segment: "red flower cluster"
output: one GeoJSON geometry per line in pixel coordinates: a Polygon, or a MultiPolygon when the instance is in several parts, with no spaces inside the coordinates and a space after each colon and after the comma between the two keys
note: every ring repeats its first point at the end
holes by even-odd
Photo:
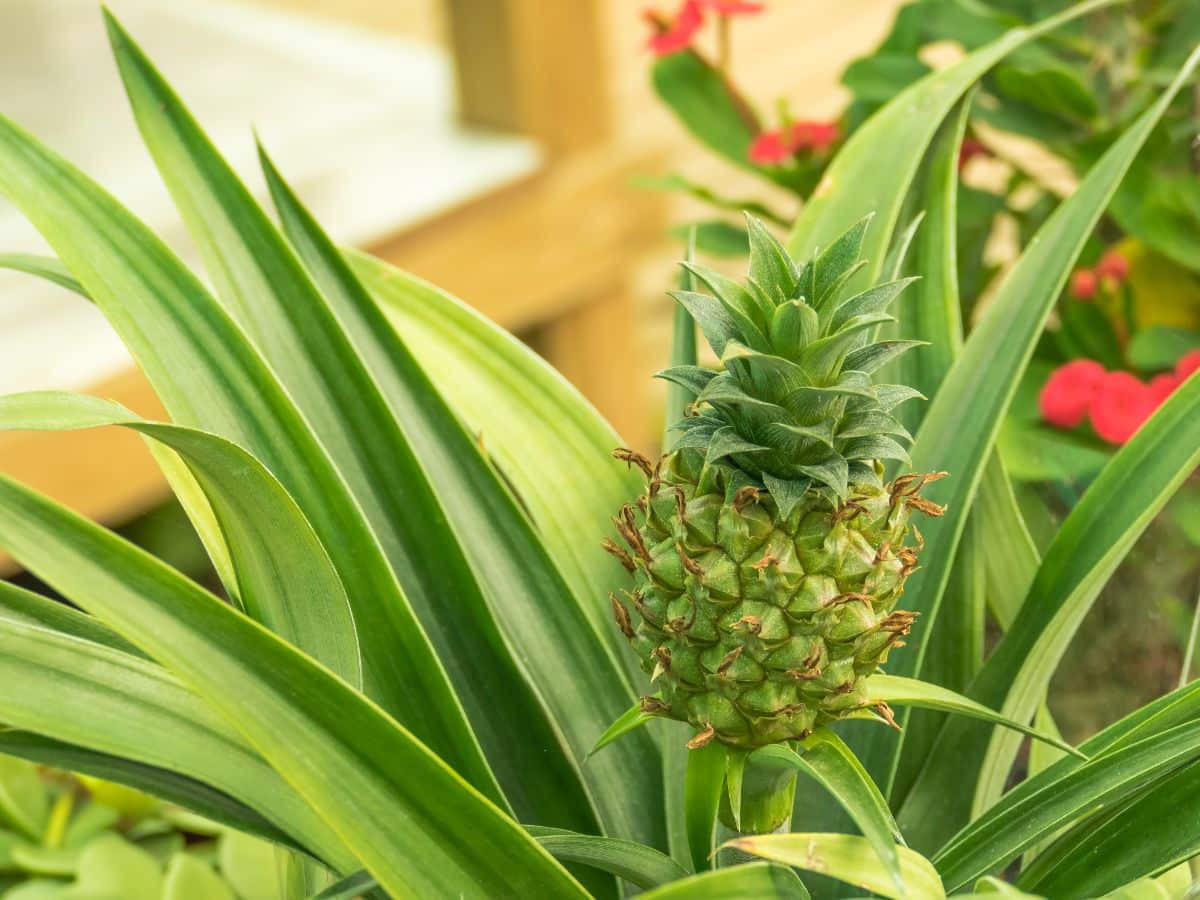
{"type": "Polygon", "coordinates": [[[1128,372],[1120,371],[1109,372],[1097,361],[1085,359],[1076,360],[1059,367],[1048,379],[1039,396],[1039,407],[1043,420],[1056,427],[1071,429],[1078,427],[1087,419],[1098,436],[1109,443],[1118,445],[1126,442],[1175,389],[1200,368],[1200,350],[1188,353],[1178,361],[1173,372],[1158,375],[1147,383],[1128,372]]]}
{"type": "Polygon", "coordinates": [[[705,20],[706,12],[712,12],[722,18],[762,13],[765,9],[765,4],[746,0],[685,0],[673,18],[668,18],[653,10],[646,10],[643,15],[656,31],[647,42],[648,49],[658,56],[666,56],[689,48],[705,20]]]}
{"type": "Polygon", "coordinates": [[[1116,250],[1108,250],[1093,269],[1081,268],[1072,273],[1069,290],[1072,297],[1082,300],[1092,300],[1102,284],[1108,291],[1113,291],[1128,278],[1130,268],[1128,260],[1116,250]]]}
{"type": "Polygon", "coordinates": [[[838,122],[798,121],[784,128],[760,133],[753,142],[748,152],[749,161],[759,165],[782,165],[801,151],[824,153],[840,138],[840,127],[838,122]]]}

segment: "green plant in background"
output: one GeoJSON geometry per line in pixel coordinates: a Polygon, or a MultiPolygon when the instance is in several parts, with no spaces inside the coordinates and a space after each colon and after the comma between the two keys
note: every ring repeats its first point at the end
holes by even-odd
{"type": "MultiPolygon", "coordinates": [[[[160,897],[171,900],[276,900],[280,889],[272,845],[126,787],[92,778],[58,774],[46,779],[33,763],[7,756],[0,758],[0,793],[5,822],[15,830],[0,831],[0,882],[7,897],[32,899],[58,897],[80,900],[112,900],[134,897],[160,897]]],[[[33,735],[13,736],[33,745],[39,742],[33,735]]]]}
{"type": "MultiPolygon", "coordinates": [[[[600,544],[612,512],[639,495],[642,479],[608,457],[618,439],[586,403],[521,345],[430,285],[330,242],[263,154],[263,168],[282,229],[269,220],[131,39],[110,19],[113,46],[141,133],[202,253],[215,293],[100,187],[8,120],[0,119],[0,188],[42,232],[58,257],[3,259],[89,296],[122,336],[174,420],[154,423],[98,398],[39,392],[0,400],[3,428],[127,427],[148,439],[212,558],[228,602],[133,545],[9,479],[0,478],[0,545],[79,610],[9,585],[0,596],[0,752],[131,786],[276,846],[282,897],[614,897],[635,885],[652,898],[837,896],[844,889],[917,899],[1012,888],[994,880],[1020,859],[1019,890],[1053,898],[1182,890],[1187,860],[1200,852],[1200,821],[1167,812],[1200,807],[1200,686],[1189,683],[1071,749],[1042,710],[1049,678],[1106,577],[1200,458],[1200,378],[1190,377],[1106,465],[1038,560],[995,452],[999,430],[1055,300],[1107,203],[1198,60],[1195,54],[1042,226],[964,343],[954,274],[957,162],[971,85],[1030,39],[1110,3],[1096,0],[1031,29],[1010,32],[914,85],[848,138],[782,249],[761,231],[746,286],[694,268],[711,292],[681,294],[671,410],[691,409],[674,456],[651,478],[645,511],[617,517],[644,599],[642,657],[625,647],[633,612],[609,601],[629,580],[600,544]],[[721,373],[698,369],[690,309],[722,354],[721,373]],[[1034,764],[1007,794],[1022,731],[1041,737],[1034,764]],[[952,473],[942,480],[882,471],[911,431],[913,472],[952,473]],[[921,568],[914,570],[905,508],[939,513],[922,523],[921,568]],[[905,574],[903,605],[921,619],[906,647],[891,610],[905,574]],[[985,660],[982,635],[987,608],[1005,635],[985,660]],[[665,693],[649,711],[634,699],[649,690],[643,660],[665,693]],[[924,276],[897,298],[902,267],[924,276]],[[931,402],[893,405],[909,393],[912,385],[931,402]]],[[[81,859],[22,896],[95,900],[81,859]]],[[[39,812],[28,836],[50,833],[39,812]]]]}

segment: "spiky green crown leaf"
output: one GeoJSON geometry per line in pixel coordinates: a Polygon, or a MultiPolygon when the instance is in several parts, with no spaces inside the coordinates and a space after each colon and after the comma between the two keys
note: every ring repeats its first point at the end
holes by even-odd
{"type": "Polygon", "coordinates": [[[762,485],[775,497],[784,517],[806,492],[813,489],[838,500],[846,499],[849,484],[878,480],[878,460],[909,461],[905,446],[912,438],[890,410],[920,393],[902,385],[872,384],[873,372],[921,342],[875,339],[879,325],[895,320],[885,311],[912,279],[890,281],[843,298],[846,281],[866,262],[858,257],[870,218],[863,219],[798,270],[783,245],[755,218],[747,216],[751,252],[749,278],[741,284],[700,266],[683,265],[712,292],[676,291],[670,295],[691,313],[724,367],[721,373],[694,366],[675,366],[658,375],[696,394],[695,413],[674,426],[681,433],[673,449],[700,451],[708,466],[730,470],[729,483],[762,485]]]}

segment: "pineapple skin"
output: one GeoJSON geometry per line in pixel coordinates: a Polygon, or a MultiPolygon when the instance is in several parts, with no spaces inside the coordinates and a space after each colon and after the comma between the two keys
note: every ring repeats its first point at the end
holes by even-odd
{"type": "Polygon", "coordinates": [[[748,749],[806,737],[818,727],[869,709],[890,720],[886,706],[872,708],[864,684],[909,631],[915,615],[895,607],[916,564],[920,538],[909,522],[911,508],[934,513],[918,492],[931,476],[902,476],[886,486],[878,481],[853,482],[844,502],[812,490],[782,519],[769,491],[729,484],[728,470],[704,466],[701,454],[681,450],[648,467],[647,491],[616,518],[617,529],[630,550],[616,553],[633,576],[633,589],[612,599],[614,616],[660,693],[642,699],[643,710],[690,723],[698,732],[689,747],[713,741],[748,749]]]}

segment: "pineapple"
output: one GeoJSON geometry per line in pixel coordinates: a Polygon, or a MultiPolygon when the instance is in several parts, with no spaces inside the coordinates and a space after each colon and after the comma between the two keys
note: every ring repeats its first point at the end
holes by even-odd
{"type": "Polygon", "coordinates": [[[723,365],[721,372],[680,365],[660,374],[697,395],[671,452],[655,463],[627,449],[615,456],[643,469],[647,491],[620,511],[614,522],[623,543],[605,542],[634,578],[631,591],[611,598],[614,617],[660,692],[642,699],[643,711],[689,722],[696,730],[690,748],[714,741],[745,749],[806,737],[823,724],[865,712],[891,721],[886,706],[870,706],[863,684],[910,631],[915,615],[896,608],[922,542],[910,513],[941,514],[941,508],[920,496],[920,489],[940,475],[903,475],[885,484],[883,460],[908,461],[904,445],[911,438],[890,411],[920,394],[905,386],[872,384],[872,373],[917,342],[875,340],[878,326],[893,319],[884,312],[908,281],[892,281],[844,298],[846,282],[863,263],[858,260],[868,220],[861,221],[799,271],[782,245],[752,217],[750,274],[743,285],[695,265],[684,264],[714,295],[683,291],[671,295],[692,314],[723,365]]]}

